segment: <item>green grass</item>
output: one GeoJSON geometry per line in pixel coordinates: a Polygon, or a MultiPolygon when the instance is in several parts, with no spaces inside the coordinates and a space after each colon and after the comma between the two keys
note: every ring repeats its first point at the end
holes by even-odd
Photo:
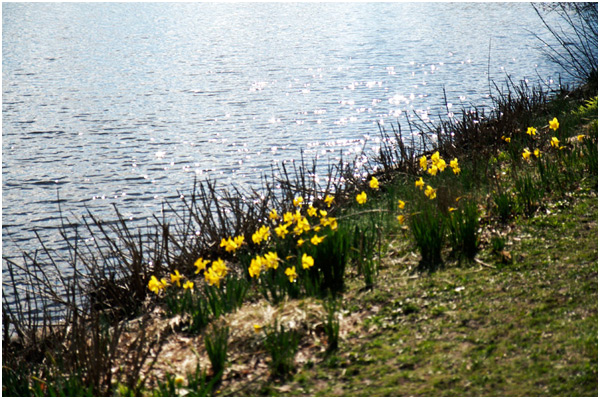
{"type": "Polygon", "coordinates": [[[411,279],[398,268],[386,268],[387,287],[394,295],[353,297],[346,306],[351,306],[356,302],[362,307],[378,306],[381,310],[365,321],[360,334],[343,342],[338,352],[338,365],[332,368],[323,363],[296,374],[290,395],[342,396],[466,396],[597,396],[597,197],[592,193],[579,193],[567,207],[558,205],[550,214],[527,219],[513,234],[512,245],[507,245],[516,260],[510,266],[495,262],[491,251],[483,252],[482,258],[496,267],[449,267],[428,278],[411,279]]]}

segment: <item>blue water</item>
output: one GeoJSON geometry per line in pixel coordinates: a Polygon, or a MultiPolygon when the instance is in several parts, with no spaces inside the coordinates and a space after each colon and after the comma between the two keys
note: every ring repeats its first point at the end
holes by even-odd
{"type": "Polygon", "coordinates": [[[128,218],[140,223],[160,211],[162,202],[190,189],[194,178],[215,178],[221,186],[247,187],[258,184],[261,173],[268,172],[272,164],[297,159],[303,150],[305,158],[319,157],[325,161],[355,155],[368,139],[367,149],[377,146],[378,122],[387,125],[398,121],[406,127],[405,113],[428,120],[468,105],[489,105],[489,80],[502,83],[507,76],[556,86],[559,69],[545,59],[529,29],[547,38],[532,5],[520,3],[216,4],[149,4],[3,3],[3,25],[2,192],[3,256],[39,249],[32,230],[36,229],[49,246],[60,247],[57,195],[64,215],[79,219],[88,210],[105,219],[114,219],[113,203],[128,218]],[[443,89],[450,104],[444,104],[443,89]]]}

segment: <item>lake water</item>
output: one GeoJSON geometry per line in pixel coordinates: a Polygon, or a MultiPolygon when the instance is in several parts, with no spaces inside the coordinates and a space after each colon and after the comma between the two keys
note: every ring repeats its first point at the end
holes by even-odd
{"type": "Polygon", "coordinates": [[[59,245],[57,193],[65,216],[80,217],[88,210],[105,219],[114,219],[113,203],[127,217],[138,223],[160,211],[162,200],[177,198],[177,192],[190,190],[194,177],[217,179],[219,185],[245,187],[258,183],[261,173],[269,171],[272,163],[297,159],[303,150],[306,158],[337,159],[340,150],[349,158],[362,148],[363,140],[378,135],[378,122],[388,126],[398,120],[406,127],[405,112],[425,119],[446,113],[443,94],[444,87],[451,112],[470,105],[489,105],[489,78],[501,84],[507,76],[556,86],[559,69],[545,59],[529,29],[547,38],[544,28],[530,3],[500,3],[236,4],[99,4],[3,3],[2,10],[3,37],[2,180],[2,247],[5,258],[38,248],[33,229],[51,246],[59,245]]]}

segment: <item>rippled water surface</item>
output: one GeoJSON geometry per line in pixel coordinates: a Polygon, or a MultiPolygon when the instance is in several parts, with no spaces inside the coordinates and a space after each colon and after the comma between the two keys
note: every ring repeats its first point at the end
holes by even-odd
{"type": "Polygon", "coordinates": [[[4,257],[38,248],[32,230],[37,229],[50,244],[57,238],[58,194],[64,215],[79,217],[89,210],[106,219],[114,218],[113,203],[128,218],[141,221],[160,210],[161,202],[191,188],[194,177],[217,179],[221,185],[257,185],[261,173],[269,171],[271,163],[299,158],[302,149],[306,157],[337,158],[340,148],[347,157],[359,150],[365,137],[378,135],[377,123],[405,122],[405,113],[427,119],[446,112],[442,94],[445,87],[450,110],[488,103],[488,68],[492,79],[501,84],[506,75],[549,83],[558,79],[557,68],[545,60],[528,28],[543,36],[545,32],[530,4],[413,3],[383,4],[94,4],[4,3],[3,7],[2,212],[4,257]]]}

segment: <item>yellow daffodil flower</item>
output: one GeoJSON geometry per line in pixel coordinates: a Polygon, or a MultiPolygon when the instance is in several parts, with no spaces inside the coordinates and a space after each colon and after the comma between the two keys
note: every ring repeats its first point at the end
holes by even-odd
{"type": "Polygon", "coordinates": [[[337,230],[338,226],[337,219],[333,217],[330,217],[329,220],[329,226],[333,231],[337,230]]]}
{"type": "Polygon", "coordinates": [[[270,252],[264,255],[264,262],[265,266],[269,269],[277,269],[279,264],[279,260],[278,256],[276,252],[270,252]]]}
{"type": "Polygon", "coordinates": [[[453,158],[455,159],[451,160],[449,166],[452,168],[457,168],[458,166],[458,162],[457,158],[453,158]]]}
{"type": "Polygon", "coordinates": [[[296,269],[295,271],[295,266],[291,266],[293,267],[290,267],[285,270],[285,274],[288,276],[290,283],[294,283],[297,278],[296,269]]]}
{"type": "Polygon", "coordinates": [[[327,211],[323,210],[319,210],[319,213],[321,217],[323,217],[327,216],[327,211]]]}
{"type": "Polygon", "coordinates": [[[178,386],[182,386],[184,384],[185,380],[183,376],[179,375],[177,375],[174,380],[174,383],[178,386]]]}
{"type": "Polygon", "coordinates": [[[302,217],[297,223],[296,227],[294,229],[294,234],[297,236],[301,235],[303,232],[307,232],[310,231],[310,225],[308,221],[305,217],[302,217]]]}
{"type": "Polygon", "coordinates": [[[424,185],[424,182],[421,176],[416,182],[415,180],[415,187],[417,187],[422,190],[424,185]]]}
{"type": "Polygon", "coordinates": [[[431,159],[432,163],[437,164],[440,158],[440,156],[439,151],[436,151],[431,157],[431,159]]]}
{"type": "Polygon", "coordinates": [[[531,136],[535,136],[537,131],[536,128],[532,127],[528,127],[527,132],[527,134],[531,136]]]}
{"type": "Polygon", "coordinates": [[[559,141],[557,137],[552,137],[551,142],[551,146],[557,148],[559,148],[559,141]]]}
{"type": "Polygon", "coordinates": [[[400,209],[404,209],[405,207],[405,202],[401,200],[398,200],[398,208],[400,209]]]}
{"type": "Polygon", "coordinates": [[[184,290],[192,290],[194,286],[194,283],[192,281],[188,281],[184,283],[182,287],[183,287],[184,290]]]}
{"type": "Polygon", "coordinates": [[[527,148],[525,149],[524,150],[522,154],[523,159],[527,161],[530,159],[531,153],[527,148]]]}
{"type": "Polygon", "coordinates": [[[199,271],[205,270],[207,265],[210,261],[209,260],[205,260],[202,258],[198,258],[194,264],[194,266],[196,266],[197,270],[196,268],[195,274],[199,274],[201,272],[199,271]]]}
{"type": "Polygon", "coordinates": [[[436,164],[432,164],[430,168],[427,171],[427,173],[433,176],[435,176],[437,174],[438,170],[438,168],[436,164]]]}
{"type": "Polygon", "coordinates": [[[549,121],[549,128],[555,131],[559,128],[559,123],[556,117],[549,121]]]}
{"type": "Polygon", "coordinates": [[[220,283],[221,277],[211,268],[204,272],[205,280],[210,286],[215,286],[220,287],[220,283]]]}
{"type": "Polygon", "coordinates": [[[283,215],[283,219],[285,223],[288,223],[293,221],[293,216],[291,212],[287,212],[283,215]]]}
{"type": "Polygon", "coordinates": [[[541,151],[540,153],[539,149],[535,149],[533,153],[536,158],[539,158],[541,155],[541,151]]]}
{"type": "Polygon", "coordinates": [[[176,283],[178,287],[181,287],[181,285],[180,281],[183,276],[181,275],[180,274],[178,270],[175,270],[175,274],[171,274],[170,276],[171,278],[171,283],[176,283]]]}
{"type": "Polygon", "coordinates": [[[261,332],[263,327],[257,324],[254,324],[253,328],[254,328],[255,333],[259,333],[261,332]]]}
{"type": "Polygon", "coordinates": [[[444,171],[447,165],[445,161],[441,158],[440,158],[436,165],[438,170],[442,172],[444,171]]]}
{"type": "Polygon", "coordinates": [[[271,220],[275,220],[279,218],[278,214],[276,210],[277,209],[272,209],[269,215],[269,217],[271,220]]]}
{"type": "Polygon", "coordinates": [[[369,185],[372,189],[377,190],[379,189],[379,184],[378,180],[374,177],[372,177],[369,183],[369,185]]]}
{"type": "Polygon", "coordinates": [[[275,228],[275,232],[278,237],[283,238],[289,233],[287,229],[291,224],[291,222],[288,222],[288,223],[281,225],[275,228]]]}
{"type": "Polygon", "coordinates": [[[256,277],[258,278],[262,269],[263,260],[261,256],[257,255],[254,259],[251,260],[251,263],[248,269],[249,274],[251,278],[256,277]]]}
{"type": "MultiPolygon", "coordinates": [[[[238,249],[240,245],[238,244],[239,240],[239,236],[234,239],[233,240],[230,236],[228,239],[223,238],[220,244],[220,247],[225,247],[226,252],[234,252],[238,249]]],[[[241,240],[243,243],[243,236],[241,236],[241,240]]]]}
{"type": "Polygon", "coordinates": [[[319,236],[315,234],[310,240],[313,245],[317,245],[323,241],[325,237],[326,236],[323,236],[319,237],[319,236]]]}
{"type": "Polygon", "coordinates": [[[403,215],[399,215],[398,214],[397,219],[400,225],[404,224],[405,220],[405,216],[403,215]]]}
{"type": "Polygon", "coordinates": [[[582,142],[586,136],[582,134],[577,136],[577,140],[580,142],[582,142]]]}
{"type": "Polygon", "coordinates": [[[299,247],[303,245],[305,241],[305,240],[301,238],[297,240],[297,246],[299,246],[299,247]]]}
{"type": "Polygon", "coordinates": [[[220,257],[217,261],[213,261],[211,266],[211,270],[215,272],[218,276],[223,277],[226,275],[228,270],[225,263],[220,257]]]}
{"type": "Polygon", "coordinates": [[[234,238],[234,240],[235,244],[239,247],[243,245],[245,241],[244,242],[245,238],[244,235],[240,235],[234,238]]]}
{"type": "Polygon", "coordinates": [[[424,154],[419,160],[419,164],[422,170],[427,170],[428,164],[427,158],[424,154]]]}
{"type": "Polygon", "coordinates": [[[307,269],[313,266],[314,264],[314,258],[306,254],[303,254],[302,257],[302,265],[303,269],[307,269]]]}
{"type": "Polygon", "coordinates": [[[296,207],[301,207],[304,201],[303,197],[301,196],[297,196],[293,201],[293,205],[296,207]]]}
{"type": "Polygon", "coordinates": [[[448,210],[448,212],[453,212],[457,210],[457,208],[449,207],[448,210]]]}
{"type": "Polygon", "coordinates": [[[317,209],[315,208],[311,205],[311,206],[307,208],[307,214],[312,217],[314,217],[317,213],[317,209]]]}
{"type": "Polygon", "coordinates": [[[424,192],[424,193],[428,198],[432,200],[435,199],[437,194],[436,193],[437,190],[428,185],[424,192]]]}
{"type": "Polygon", "coordinates": [[[270,228],[267,226],[261,226],[252,236],[252,241],[257,244],[260,244],[262,241],[267,240],[270,236],[270,228]]]}
{"type": "Polygon", "coordinates": [[[334,197],[330,195],[327,195],[324,200],[328,207],[332,207],[331,206],[334,200],[334,197]]]}
{"type": "Polygon", "coordinates": [[[459,166],[458,167],[458,162],[457,158],[455,158],[449,162],[451,163],[449,164],[452,169],[454,174],[457,175],[459,174],[461,170],[459,166]]]}
{"type": "Polygon", "coordinates": [[[165,289],[166,285],[167,285],[166,280],[162,279],[160,282],[155,276],[151,276],[151,278],[148,284],[148,288],[153,292],[158,295],[161,290],[165,289]]]}
{"type": "Polygon", "coordinates": [[[362,192],[356,196],[356,201],[361,205],[365,203],[366,203],[367,199],[367,195],[364,191],[362,192]]]}

